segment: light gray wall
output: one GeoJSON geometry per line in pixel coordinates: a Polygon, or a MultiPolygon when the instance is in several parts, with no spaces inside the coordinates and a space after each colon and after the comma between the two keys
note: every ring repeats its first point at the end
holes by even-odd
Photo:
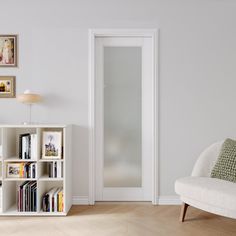
{"type": "MultiPolygon", "coordinates": [[[[174,180],[180,176],[189,175],[196,159],[202,149],[217,140],[236,136],[236,109],[235,105],[236,97],[236,3],[232,0],[99,0],[73,0],[15,0],[7,1],[0,0],[0,33],[19,33],[19,68],[15,69],[0,68],[0,75],[17,75],[17,93],[21,93],[27,88],[43,94],[45,98],[44,103],[34,107],[34,121],[57,123],[71,123],[75,125],[73,134],[74,182],[74,196],[86,196],[88,192],[88,48],[88,28],[160,28],[160,50],[159,54],[160,84],[160,187],[161,195],[174,195],[174,180]]],[[[26,109],[14,99],[0,99],[0,122],[11,123],[17,123],[26,119],[26,109]]]]}

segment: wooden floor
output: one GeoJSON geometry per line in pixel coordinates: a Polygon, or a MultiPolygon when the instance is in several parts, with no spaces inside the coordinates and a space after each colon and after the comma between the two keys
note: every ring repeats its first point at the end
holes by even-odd
{"type": "Polygon", "coordinates": [[[236,220],[231,219],[218,216],[189,207],[186,217],[186,222],[182,223],[178,222],[180,206],[153,206],[148,203],[121,203],[104,203],[93,206],[73,206],[68,217],[0,217],[0,236],[57,236],[132,236],[147,236],[151,235],[160,236],[193,236],[197,235],[204,236],[211,236],[236,235],[236,220]]]}

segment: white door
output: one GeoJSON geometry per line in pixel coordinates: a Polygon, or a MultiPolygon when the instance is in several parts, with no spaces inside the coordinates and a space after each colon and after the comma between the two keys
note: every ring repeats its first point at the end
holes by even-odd
{"type": "Polygon", "coordinates": [[[153,108],[153,85],[152,74],[153,70],[152,59],[152,39],[148,37],[96,37],[95,42],[95,157],[95,201],[152,201],[152,166],[153,108]]]}

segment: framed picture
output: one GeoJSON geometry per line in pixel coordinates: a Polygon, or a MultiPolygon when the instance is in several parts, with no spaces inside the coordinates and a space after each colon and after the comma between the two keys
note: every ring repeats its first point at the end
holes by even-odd
{"type": "Polygon", "coordinates": [[[0,35],[0,67],[17,67],[17,35],[0,35]]]}
{"type": "Polygon", "coordinates": [[[61,159],[62,157],[62,132],[52,131],[44,131],[43,133],[43,137],[42,144],[43,142],[42,153],[42,158],[45,159],[61,159]]]}
{"type": "Polygon", "coordinates": [[[14,98],[15,96],[15,76],[0,76],[0,98],[14,98]]]}
{"type": "Polygon", "coordinates": [[[19,178],[20,176],[20,163],[8,163],[7,166],[7,177],[10,178],[19,178]]]}

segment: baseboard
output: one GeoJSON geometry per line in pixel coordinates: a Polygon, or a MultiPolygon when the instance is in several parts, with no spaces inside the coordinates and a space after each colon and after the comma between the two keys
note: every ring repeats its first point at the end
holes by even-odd
{"type": "Polygon", "coordinates": [[[172,196],[159,196],[158,199],[158,205],[181,205],[182,202],[181,201],[179,197],[180,196],[172,195],[174,196],[170,195],[172,196]]]}
{"type": "MultiPolygon", "coordinates": [[[[181,205],[182,202],[181,201],[179,197],[175,195],[171,195],[169,196],[162,196],[158,197],[158,205],[181,205]]],[[[89,200],[88,196],[73,196],[72,203],[74,205],[89,205],[89,200]]]]}
{"type": "Polygon", "coordinates": [[[72,204],[75,205],[89,205],[89,201],[88,196],[73,196],[72,199],[72,204]]]}

